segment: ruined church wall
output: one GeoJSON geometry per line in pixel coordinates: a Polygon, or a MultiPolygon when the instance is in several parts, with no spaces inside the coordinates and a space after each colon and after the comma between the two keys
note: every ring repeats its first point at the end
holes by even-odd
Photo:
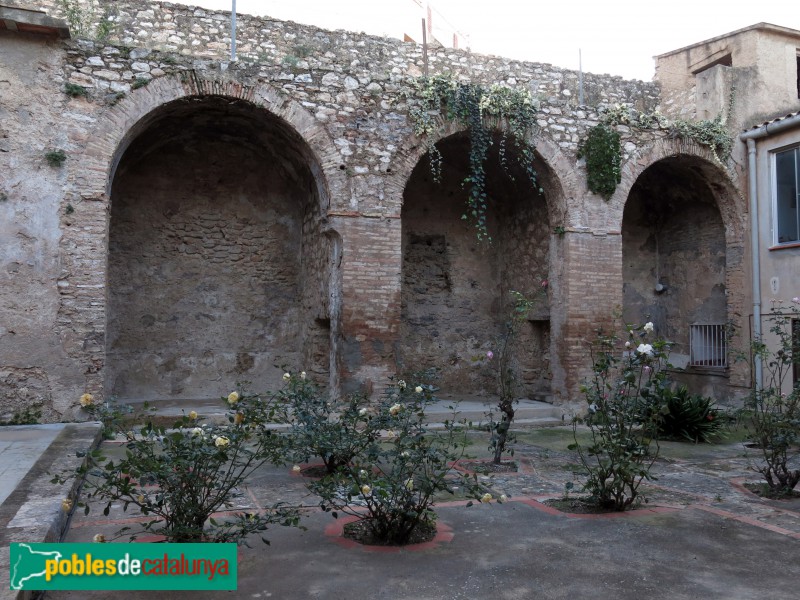
{"type": "MultiPolygon", "coordinates": [[[[0,96],[0,111],[9,116],[0,125],[0,187],[10,198],[0,209],[8,212],[4,235],[16,240],[18,257],[1,265],[5,296],[35,298],[36,306],[8,305],[3,319],[26,336],[22,346],[5,331],[0,338],[0,372],[24,368],[53,407],[54,417],[68,415],[75,397],[86,390],[103,394],[107,309],[108,197],[85,197],[85,182],[99,169],[110,178],[115,157],[97,143],[169,87],[152,82],[177,81],[184,90],[239,90],[243,96],[270,89],[333,150],[321,159],[320,181],[330,195],[322,209],[326,227],[311,219],[301,226],[305,236],[319,241],[304,247],[307,257],[302,278],[312,280],[299,299],[305,313],[316,311],[301,354],[321,358],[328,346],[335,349],[344,377],[378,385],[393,360],[401,310],[402,231],[401,214],[404,186],[424,152],[408,118],[408,100],[402,93],[411,78],[422,75],[424,64],[421,46],[384,38],[239,15],[239,62],[228,61],[228,15],[177,5],[123,0],[107,4],[113,25],[106,41],[31,41],[18,34],[3,34],[0,70],[12,73],[12,88],[25,90],[0,96]],[[52,169],[41,162],[43,148],[61,147],[67,155],[66,168],[52,169]],[[88,98],[69,98],[62,90],[67,82],[87,88],[88,98]],[[24,265],[25,276],[15,274],[12,261],[24,265]],[[36,222],[25,226],[24,214],[36,214],[36,222]],[[36,111],[35,127],[24,111],[36,111]]],[[[567,234],[554,240],[552,288],[559,294],[559,314],[550,332],[536,332],[540,338],[559,338],[550,360],[558,384],[574,384],[586,363],[581,341],[601,313],[621,300],[619,223],[612,206],[586,191],[583,167],[575,154],[583,132],[598,122],[600,106],[622,103],[647,111],[659,104],[659,85],[600,75],[584,74],[586,105],[578,106],[578,73],[556,67],[442,48],[429,48],[430,73],[445,73],[485,84],[497,83],[530,90],[540,107],[536,139],[543,160],[553,168],[553,195],[548,197],[549,223],[537,229],[539,237],[556,225],[564,226],[567,234]]],[[[632,161],[654,138],[622,127],[624,161],[632,161]]],[[[21,375],[15,371],[3,392],[21,402],[21,375]]],[[[16,1],[18,5],[52,7],[56,3],[16,1]]]]}

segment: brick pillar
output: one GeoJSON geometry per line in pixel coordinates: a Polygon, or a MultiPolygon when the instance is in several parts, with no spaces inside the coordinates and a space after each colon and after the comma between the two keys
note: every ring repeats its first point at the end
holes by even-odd
{"type": "Polygon", "coordinates": [[[370,393],[379,392],[389,376],[395,373],[395,343],[400,321],[400,301],[402,258],[401,251],[401,221],[399,217],[369,217],[358,214],[339,213],[330,216],[334,227],[342,237],[340,339],[338,345],[342,392],[347,393],[360,389],[370,393]]]}
{"type": "Polygon", "coordinates": [[[620,313],[622,305],[622,240],[619,234],[596,234],[586,231],[569,231],[564,235],[562,256],[564,261],[561,308],[558,317],[560,324],[558,333],[553,335],[553,354],[558,358],[554,367],[554,390],[557,394],[557,401],[563,404],[575,403],[581,400],[579,387],[591,372],[591,361],[589,353],[589,343],[595,339],[597,329],[601,327],[611,330],[615,315],[620,313]]]}
{"type": "Polygon", "coordinates": [[[81,199],[63,200],[60,248],[61,272],[57,283],[60,299],[56,328],[66,355],[72,362],[72,368],[83,376],[83,385],[69,387],[70,402],[74,403],[79,395],[85,391],[96,395],[98,399],[103,399],[103,372],[105,361],[106,293],[106,256],[107,204],[104,197],[92,199],[81,199]],[[65,206],[71,206],[73,211],[68,214],[65,206]]]}

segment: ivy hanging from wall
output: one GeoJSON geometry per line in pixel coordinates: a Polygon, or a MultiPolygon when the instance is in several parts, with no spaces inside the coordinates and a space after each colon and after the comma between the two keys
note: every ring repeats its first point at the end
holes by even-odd
{"type": "MultiPolygon", "coordinates": [[[[511,154],[523,169],[534,188],[542,192],[537,182],[537,174],[533,166],[534,150],[526,138],[535,128],[536,104],[528,91],[512,89],[496,84],[486,88],[478,84],[458,82],[447,76],[437,75],[411,81],[411,90],[405,94],[413,103],[409,111],[416,135],[427,138],[437,132],[439,116],[457,122],[467,130],[470,142],[469,159],[469,172],[463,183],[468,192],[466,207],[461,219],[473,222],[479,240],[491,243],[492,239],[487,230],[487,209],[489,198],[486,187],[485,161],[492,143],[492,127],[487,126],[487,120],[503,121],[507,126],[500,140],[499,153],[501,166],[512,179],[508,167],[508,144],[514,150],[511,154]]],[[[441,181],[442,157],[435,144],[430,144],[429,153],[432,176],[436,182],[441,181]]]]}
{"type": "Polygon", "coordinates": [[[623,125],[643,131],[664,131],[668,137],[691,140],[710,149],[716,162],[724,166],[731,153],[733,146],[733,138],[727,127],[727,116],[732,114],[736,90],[732,87],[728,101],[728,109],[710,120],[692,121],[681,119],[670,120],[658,111],[650,113],[639,112],[628,106],[617,105],[604,111],[601,123],[589,129],[579,148],[578,158],[586,158],[588,186],[591,191],[600,195],[607,200],[612,196],[621,180],[620,168],[622,155],[620,135],[616,130],[617,125],[623,125]]]}

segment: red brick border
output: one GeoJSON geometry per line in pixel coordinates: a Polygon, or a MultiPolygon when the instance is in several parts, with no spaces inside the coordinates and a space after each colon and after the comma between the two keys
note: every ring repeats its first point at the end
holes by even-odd
{"type": "Polygon", "coordinates": [[[410,544],[403,546],[383,546],[365,545],[353,540],[343,537],[345,525],[360,520],[359,516],[349,516],[338,519],[326,527],[324,533],[334,542],[344,548],[361,548],[364,552],[387,553],[397,553],[405,551],[413,552],[426,550],[434,548],[444,543],[449,543],[454,537],[451,527],[441,521],[437,521],[436,527],[437,531],[435,537],[430,541],[417,544],[410,544]]]}

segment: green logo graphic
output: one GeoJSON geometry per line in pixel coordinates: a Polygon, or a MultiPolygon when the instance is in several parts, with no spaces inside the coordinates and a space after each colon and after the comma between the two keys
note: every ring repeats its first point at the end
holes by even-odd
{"type": "Polygon", "coordinates": [[[112,544],[80,543],[13,543],[10,547],[10,590],[237,590],[237,544],[112,544]]]}

